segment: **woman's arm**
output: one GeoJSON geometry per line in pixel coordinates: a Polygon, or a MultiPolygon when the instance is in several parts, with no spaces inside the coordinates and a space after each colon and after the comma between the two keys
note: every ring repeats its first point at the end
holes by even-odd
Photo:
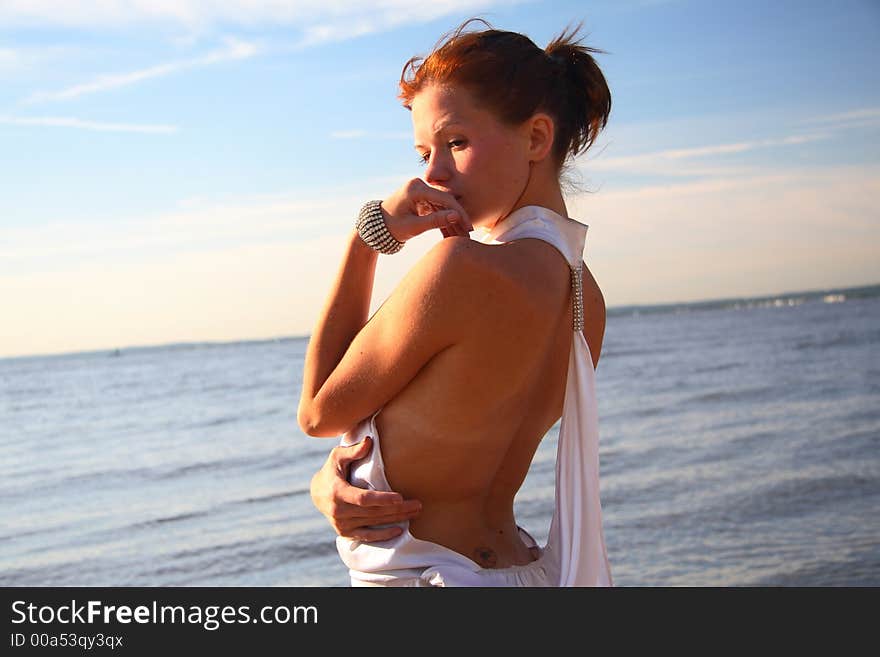
{"type": "MultiPolygon", "coordinates": [[[[446,310],[460,297],[463,272],[461,255],[472,243],[467,238],[456,244],[447,239],[437,245],[411,270],[382,307],[368,320],[368,313],[378,255],[353,230],[348,237],[346,252],[329,297],[308,345],[303,372],[303,387],[297,415],[301,430],[312,436],[338,436],[381,407],[396,395],[430,359],[454,341],[453,331],[462,330],[446,310]]],[[[433,189],[418,179],[413,179],[381,205],[388,229],[401,242],[432,228],[439,228],[445,237],[466,236],[472,227],[464,211],[452,195],[433,189]]]]}
{"type": "Polygon", "coordinates": [[[303,373],[302,393],[298,410],[298,420],[301,427],[305,428],[313,424],[308,413],[310,404],[317,396],[321,388],[340,361],[354,338],[367,322],[378,256],[378,252],[369,247],[354,229],[348,236],[345,254],[328,299],[322,311],[307,348],[303,373]]]}

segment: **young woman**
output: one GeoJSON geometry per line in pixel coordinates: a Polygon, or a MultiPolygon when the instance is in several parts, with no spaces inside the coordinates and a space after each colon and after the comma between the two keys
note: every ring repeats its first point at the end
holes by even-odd
{"type": "Polygon", "coordinates": [[[578,31],[564,32],[543,50],[522,34],[496,30],[468,31],[469,20],[424,58],[412,58],[403,69],[400,98],[412,114],[415,148],[426,167],[423,177],[411,180],[386,200],[366,203],[351,234],[342,266],[307,350],[298,420],[307,435],[343,438],[312,483],[313,500],[338,530],[337,547],[355,585],[424,586],[587,586],[612,584],[604,541],[599,493],[598,430],[594,382],[605,326],[605,305],[600,289],[582,260],[587,226],[568,217],[559,179],[567,160],[586,150],[606,123],[612,106],[608,86],[589,49],[574,38],[578,31]],[[512,505],[542,437],[560,419],[555,509],[547,545],[542,549],[515,521],[512,505]],[[376,313],[367,319],[378,253],[395,253],[409,238],[436,227],[445,237],[415,265],[376,313]],[[420,502],[421,511],[415,513],[403,497],[420,502]]]}

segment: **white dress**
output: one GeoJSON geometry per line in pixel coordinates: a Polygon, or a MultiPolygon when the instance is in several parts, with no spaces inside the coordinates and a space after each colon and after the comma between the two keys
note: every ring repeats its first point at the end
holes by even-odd
{"type": "MultiPolygon", "coordinates": [[[[444,546],[414,537],[408,530],[408,522],[398,523],[404,531],[398,537],[381,542],[367,543],[340,537],[336,539],[338,553],[349,570],[353,586],[613,586],[604,539],[599,491],[598,416],[595,388],[595,372],[589,348],[583,336],[582,259],[587,229],[586,225],[539,206],[526,206],[515,211],[491,230],[477,229],[473,238],[485,244],[497,244],[525,238],[542,239],[557,248],[570,263],[574,314],[573,338],[557,449],[555,507],[547,543],[537,560],[525,565],[502,568],[484,568],[469,558],[444,546]]],[[[359,487],[385,491],[391,490],[385,474],[380,438],[375,421],[381,409],[342,436],[341,445],[353,445],[370,435],[375,443],[369,456],[352,464],[348,481],[359,487]]],[[[521,535],[529,547],[538,547],[531,536],[520,527],[521,535]]]]}

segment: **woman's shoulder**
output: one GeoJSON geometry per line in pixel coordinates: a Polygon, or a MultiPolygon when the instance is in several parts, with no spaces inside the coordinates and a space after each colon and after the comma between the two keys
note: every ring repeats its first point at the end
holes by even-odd
{"type": "MultiPolygon", "coordinates": [[[[452,311],[489,313],[504,306],[518,313],[526,310],[551,313],[570,298],[570,272],[563,264],[559,253],[553,246],[540,240],[524,240],[502,244],[488,244],[460,236],[452,236],[443,239],[432,247],[417,265],[421,277],[428,277],[451,292],[452,311]]],[[[604,298],[589,268],[583,266],[584,302],[594,318],[600,309],[604,312],[604,298]]]]}
{"type": "Polygon", "coordinates": [[[419,261],[406,277],[422,281],[421,290],[432,290],[435,301],[444,305],[446,313],[471,322],[480,317],[486,317],[506,306],[516,306],[521,301],[527,301],[530,294],[527,286],[523,285],[523,277],[517,274],[515,264],[498,245],[489,245],[463,236],[449,236],[435,244],[419,261]]]}
{"type": "Polygon", "coordinates": [[[493,268],[482,249],[484,245],[463,236],[449,236],[438,242],[425,253],[407,273],[397,286],[395,293],[403,295],[420,304],[428,303],[449,315],[470,312],[474,303],[479,303],[477,297],[486,293],[492,286],[489,275],[493,268]]]}
{"type": "Polygon", "coordinates": [[[427,272],[433,272],[436,276],[445,275],[450,283],[484,287],[494,281],[498,284],[504,279],[505,263],[498,249],[494,247],[463,236],[451,236],[445,238],[433,246],[423,257],[418,266],[427,272]]]}

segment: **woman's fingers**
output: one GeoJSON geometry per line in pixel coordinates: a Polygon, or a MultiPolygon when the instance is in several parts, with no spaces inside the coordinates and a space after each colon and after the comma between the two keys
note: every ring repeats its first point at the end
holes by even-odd
{"type": "MultiPolygon", "coordinates": [[[[432,228],[436,228],[440,230],[444,238],[454,235],[467,237],[469,233],[473,228],[463,217],[462,211],[444,206],[436,201],[419,200],[415,202],[416,213],[420,219],[419,231],[423,232],[432,228]]],[[[454,196],[446,195],[455,202],[454,196]]],[[[429,187],[425,188],[437,192],[429,187]]]]}
{"type": "Polygon", "coordinates": [[[374,527],[378,525],[388,525],[416,518],[421,511],[421,504],[416,500],[406,500],[398,493],[391,491],[379,491],[363,489],[348,483],[348,473],[352,463],[369,455],[373,447],[372,437],[368,436],[362,441],[352,446],[340,446],[333,448],[327,463],[312,481],[312,496],[316,505],[330,521],[333,527],[340,536],[368,542],[386,540],[400,534],[401,530],[397,527],[374,527]],[[323,493],[316,495],[316,491],[326,490],[330,494],[323,493]]]}
{"type": "Polygon", "coordinates": [[[467,237],[470,231],[462,221],[456,210],[442,210],[424,216],[420,218],[421,226],[421,232],[434,228],[439,229],[444,237],[457,236],[467,237]]]}
{"type": "Polygon", "coordinates": [[[372,438],[368,436],[362,441],[350,446],[340,446],[334,447],[331,451],[331,456],[338,470],[346,469],[351,462],[364,458],[369,454],[372,448],[372,438]]]}
{"type": "Polygon", "coordinates": [[[403,514],[399,513],[382,515],[374,517],[358,517],[335,521],[335,527],[339,535],[366,541],[372,541],[385,540],[400,533],[399,528],[393,527],[381,527],[381,525],[391,525],[410,520],[418,516],[419,512],[411,512],[403,514]]]}
{"type": "Polygon", "coordinates": [[[401,494],[394,492],[369,490],[360,488],[349,484],[345,501],[359,508],[370,509],[381,509],[387,512],[401,510],[407,511],[422,508],[419,500],[405,500],[401,494]]]}
{"type": "Polygon", "coordinates": [[[418,516],[421,511],[421,504],[414,500],[408,500],[401,503],[385,507],[364,507],[347,504],[340,504],[335,507],[331,519],[331,523],[338,534],[344,537],[369,542],[385,540],[401,534],[400,528],[394,527],[380,527],[410,520],[418,516]]]}
{"type": "Polygon", "coordinates": [[[362,515],[354,517],[337,519],[337,523],[342,529],[346,530],[398,523],[414,519],[419,515],[420,511],[403,512],[387,513],[371,516],[366,516],[362,515]]]}
{"type": "Polygon", "coordinates": [[[419,511],[410,511],[405,513],[402,512],[383,515],[373,518],[367,518],[353,519],[352,524],[359,526],[381,525],[398,523],[413,519],[419,515],[419,511]]]}
{"type": "Polygon", "coordinates": [[[404,503],[403,496],[396,492],[368,490],[353,486],[349,484],[342,493],[343,501],[355,507],[370,508],[396,508],[404,503]]]}
{"type": "Polygon", "coordinates": [[[345,498],[357,500],[346,494],[340,493],[332,515],[336,520],[357,521],[366,524],[378,524],[381,519],[393,518],[397,520],[402,520],[414,513],[418,514],[421,510],[421,503],[416,500],[408,500],[391,504],[384,504],[380,506],[365,506],[349,501],[345,501],[345,498]]]}
{"type": "Polygon", "coordinates": [[[379,529],[364,528],[354,529],[349,532],[340,535],[347,538],[364,542],[377,542],[392,539],[399,535],[404,531],[399,527],[392,527],[379,529]]]}
{"type": "Polygon", "coordinates": [[[428,203],[436,210],[455,210],[462,224],[472,230],[473,227],[467,214],[463,207],[453,195],[447,192],[436,189],[430,186],[421,179],[414,179],[410,184],[409,190],[414,200],[428,203]]]}
{"type": "Polygon", "coordinates": [[[453,194],[433,188],[419,178],[413,178],[386,200],[382,202],[382,209],[385,214],[386,226],[395,238],[403,241],[434,228],[440,229],[444,237],[458,235],[467,237],[473,226],[465,210],[453,194]]]}

